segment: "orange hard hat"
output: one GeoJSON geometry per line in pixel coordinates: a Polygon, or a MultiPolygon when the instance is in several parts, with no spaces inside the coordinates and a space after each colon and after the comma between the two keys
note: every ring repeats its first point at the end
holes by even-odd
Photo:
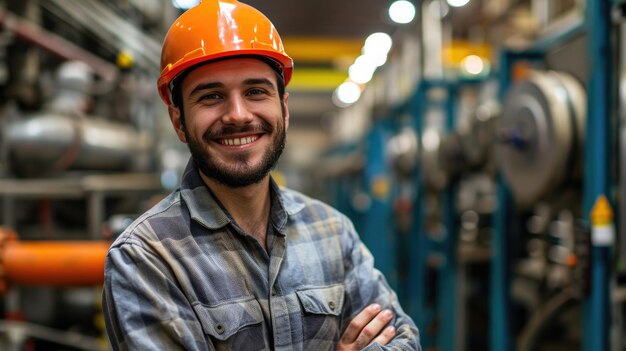
{"type": "Polygon", "coordinates": [[[259,56],[276,62],[277,68],[281,70],[286,85],[290,80],[293,68],[293,61],[285,52],[281,39],[276,29],[268,18],[255,8],[235,0],[204,0],[198,5],[188,10],[181,15],[170,28],[164,40],[161,56],[161,72],[158,82],[159,95],[167,105],[171,105],[171,83],[178,75],[187,69],[199,63],[226,57],[249,55],[259,56]]]}

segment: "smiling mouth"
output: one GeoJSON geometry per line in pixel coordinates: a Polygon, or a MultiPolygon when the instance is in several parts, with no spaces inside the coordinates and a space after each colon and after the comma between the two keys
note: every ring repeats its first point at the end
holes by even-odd
{"type": "Polygon", "coordinates": [[[259,136],[247,136],[249,137],[231,138],[227,138],[219,139],[218,142],[223,145],[230,146],[239,146],[249,144],[259,139],[259,136]]]}

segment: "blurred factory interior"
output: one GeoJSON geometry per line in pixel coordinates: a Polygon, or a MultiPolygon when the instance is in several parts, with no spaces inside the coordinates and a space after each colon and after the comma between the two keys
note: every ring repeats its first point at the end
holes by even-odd
{"type": "MultiPolygon", "coordinates": [[[[294,78],[288,87],[291,118],[286,151],[273,174],[281,183],[330,203],[349,216],[420,330],[423,350],[586,350],[626,350],[626,215],[626,67],[626,0],[480,0],[346,1],[241,0],[265,12],[281,34],[287,52],[295,61],[294,78]]],[[[180,0],[0,0],[0,350],[108,350],[100,306],[103,260],[109,243],[137,216],[177,186],[189,153],[178,140],[156,91],[161,41],[168,27],[188,4],[180,0]]]]}

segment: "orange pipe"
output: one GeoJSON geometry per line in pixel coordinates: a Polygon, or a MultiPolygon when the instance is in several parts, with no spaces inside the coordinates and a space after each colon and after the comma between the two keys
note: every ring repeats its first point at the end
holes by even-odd
{"type": "Polygon", "coordinates": [[[32,285],[65,286],[96,285],[103,283],[105,258],[110,242],[94,241],[18,241],[14,235],[3,230],[0,234],[0,291],[5,290],[11,285],[32,285]]]}

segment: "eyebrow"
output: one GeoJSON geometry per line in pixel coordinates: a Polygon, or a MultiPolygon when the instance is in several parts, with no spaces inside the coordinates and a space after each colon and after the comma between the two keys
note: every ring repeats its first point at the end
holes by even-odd
{"type": "Polygon", "coordinates": [[[189,95],[190,97],[195,95],[196,94],[201,91],[206,90],[217,88],[224,87],[224,84],[217,82],[211,82],[209,83],[203,83],[196,85],[192,91],[191,91],[189,95]]]}
{"type": "Polygon", "coordinates": [[[274,85],[269,79],[265,78],[249,78],[251,79],[246,79],[244,82],[245,85],[262,85],[275,89],[274,85]]]}
{"type": "MultiPolygon", "coordinates": [[[[199,84],[190,92],[189,96],[193,96],[198,93],[204,90],[219,88],[223,88],[225,84],[218,82],[211,82],[207,83],[203,83],[199,84]]],[[[244,80],[243,84],[247,86],[261,85],[265,86],[269,88],[276,89],[273,83],[269,79],[265,78],[250,78],[245,80],[244,80]]]]}

